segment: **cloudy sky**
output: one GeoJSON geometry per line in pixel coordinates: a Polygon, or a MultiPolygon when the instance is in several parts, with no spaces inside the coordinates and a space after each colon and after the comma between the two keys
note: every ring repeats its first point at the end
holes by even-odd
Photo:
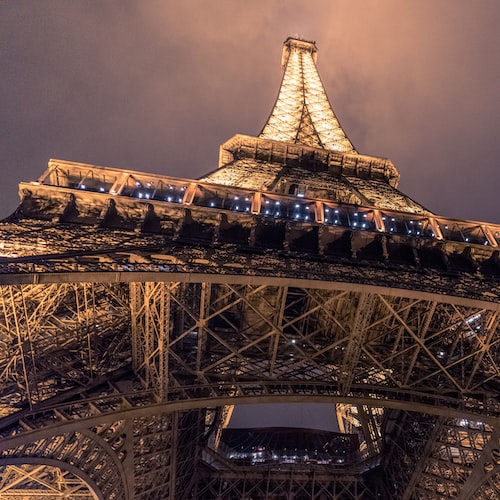
{"type": "Polygon", "coordinates": [[[327,0],[320,1],[272,0],[99,0],[0,0],[0,84],[1,158],[0,217],[10,214],[17,205],[17,182],[35,180],[46,167],[49,157],[195,178],[216,167],[219,144],[236,133],[258,135],[268,116],[278,91],[282,73],[280,63],[281,45],[288,35],[297,35],[317,41],[319,70],[336,114],[359,152],[391,158],[401,173],[400,188],[431,210],[451,217],[500,222],[500,208],[496,197],[500,187],[499,89],[500,75],[500,2],[496,0],[327,0]]]}

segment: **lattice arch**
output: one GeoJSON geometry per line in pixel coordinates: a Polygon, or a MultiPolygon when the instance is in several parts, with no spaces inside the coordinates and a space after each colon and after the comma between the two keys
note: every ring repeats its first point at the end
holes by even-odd
{"type": "Polygon", "coordinates": [[[500,424],[500,225],[450,219],[433,214],[396,189],[400,175],[390,160],[357,154],[332,111],[315,67],[316,43],[287,39],[284,52],[285,74],[276,104],[260,137],[236,135],[221,146],[219,168],[198,181],[52,159],[39,180],[19,185],[23,199],[15,214],[0,223],[0,457],[8,477],[35,476],[39,462],[47,465],[42,475],[80,469],[83,487],[105,499],[224,498],[311,493],[318,498],[434,498],[499,498],[500,424]],[[360,439],[348,461],[306,464],[280,462],[291,476],[241,468],[218,446],[233,404],[304,402],[335,403],[342,432],[360,439]],[[311,465],[305,474],[295,474],[297,466],[311,465]]]}
{"type": "Polygon", "coordinates": [[[8,500],[28,497],[33,500],[46,498],[55,499],[71,498],[77,500],[105,500],[100,490],[91,477],[77,467],[68,463],[50,459],[29,457],[0,459],[0,498],[8,500]]]}
{"type": "MultiPolygon", "coordinates": [[[[11,468],[16,465],[19,472],[22,465],[35,464],[42,464],[70,472],[81,478],[88,486],[89,492],[93,493],[93,498],[110,500],[129,499],[129,488],[124,464],[125,454],[122,448],[123,443],[124,421],[110,425],[102,426],[98,429],[89,429],[59,434],[55,433],[38,432],[41,436],[27,434],[23,436],[22,443],[13,448],[3,448],[0,452],[0,464],[11,468]]],[[[26,470],[26,475],[31,471],[26,470]]]]}

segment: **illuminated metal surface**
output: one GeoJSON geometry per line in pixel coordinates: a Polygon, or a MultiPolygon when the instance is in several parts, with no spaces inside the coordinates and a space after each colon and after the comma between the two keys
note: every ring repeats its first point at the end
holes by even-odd
{"type": "MultiPolygon", "coordinates": [[[[0,226],[0,465],[5,487],[23,477],[65,476],[67,488],[76,475],[85,494],[108,499],[283,497],[287,495],[352,498],[497,498],[499,489],[500,261],[500,225],[447,219],[431,213],[396,189],[399,175],[391,161],[357,154],[329,118],[322,120],[317,109],[310,106],[295,123],[295,139],[234,137],[222,145],[219,168],[197,181],[54,160],[37,182],[20,184],[20,208],[0,226]],[[281,469],[236,466],[216,450],[233,404],[286,402],[335,402],[342,430],[359,435],[360,451],[343,464],[280,464],[281,469]],[[330,127],[335,145],[328,147],[322,125],[330,127]]],[[[330,108],[314,66],[315,45],[301,40],[287,40],[285,81],[265,132],[282,112],[297,117],[288,105],[307,106],[314,100],[303,101],[305,89],[330,108]],[[293,95],[290,78],[303,78],[293,95]]]]}
{"type": "Polygon", "coordinates": [[[27,464],[13,465],[0,466],[0,498],[5,500],[24,499],[36,500],[45,498],[52,499],[66,498],[86,500],[97,500],[99,497],[89,488],[88,483],[89,479],[84,480],[68,471],[42,464],[33,465],[27,464]]]}
{"type": "Polygon", "coordinates": [[[308,146],[349,153],[355,153],[355,149],[347,137],[334,114],[327,97],[315,65],[317,50],[315,43],[297,39],[289,38],[284,44],[282,60],[282,65],[285,70],[279,94],[271,115],[261,133],[260,137],[283,142],[304,144],[308,146]]]}

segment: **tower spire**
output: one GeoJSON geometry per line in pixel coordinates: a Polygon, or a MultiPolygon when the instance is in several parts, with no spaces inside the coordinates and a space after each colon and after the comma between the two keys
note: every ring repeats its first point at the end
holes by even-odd
{"type": "Polygon", "coordinates": [[[317,49],[315,42],[289,37],[284,43],[282,58],[282,65],[284,69],[284,74],[277,100],[269,118],[259,137],[285,142],[297,143],[320,148],[348,153],[356,153],[355,149],[337,120],[328,99],[316,67],[317,49]]]}

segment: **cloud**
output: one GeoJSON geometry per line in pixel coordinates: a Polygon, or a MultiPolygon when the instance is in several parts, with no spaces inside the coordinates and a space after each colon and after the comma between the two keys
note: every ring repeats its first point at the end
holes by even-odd
{"type": "Polygon", "coordinates": [[[0,115],[2,129],[1,162],[5,177],[0,204],[0,215],[7,215],[17,204],[17,182],[38,178],[51,157],[178,175],[197,177],[216,166],[219,143],[236,133],[258,134],[266,120],[279,88],[281,44],[288,35],[298,34],[316,40],[319,48],[318,67],[337,115],[356,147],[363,153],[391,157],[402,174],[401,189],[431,209],[449,216],[500,221],[495,188],[500,182],[496,160],[500,152],[496,133],[500,120],[496,86],[500,76],[500,65],[496,54],[500,6],[493,0],[484,0],[479,8],[470,2],[450,0],[403,3],[396,0],[326,0],[313,2],[256,0],[245,4],[229,0],[168,2],[152,0],[140,2],[106,0],[93,5],[83,0],[34,2],[19,0],[0,4],[2,20],[0,63],[5,76],[0,83],[4,103],[0,115]]]}

